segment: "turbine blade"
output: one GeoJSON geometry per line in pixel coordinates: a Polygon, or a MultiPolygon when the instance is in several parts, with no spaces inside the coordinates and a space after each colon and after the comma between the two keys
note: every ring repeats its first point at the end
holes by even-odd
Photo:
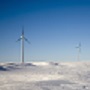
{"type": "Polygon", "coordinates": [[[16,42],[20,41],[21,39],[20,37],[16,42]]]}
{"type": "Polygon", "coordinates": [[[22,35],[24,35],[24,25],[22,28],[22,35]]]}
{"type": "Polygon", "coordinates": [[[29,43],[30,44],[31,44],[29,40],[28,39],[24,37],[25,41],[29,43]]]}
{"type": "Polygon", "coordinates": [[[76,47],[74,48],[78,48],[80,47],[76,47]]]}

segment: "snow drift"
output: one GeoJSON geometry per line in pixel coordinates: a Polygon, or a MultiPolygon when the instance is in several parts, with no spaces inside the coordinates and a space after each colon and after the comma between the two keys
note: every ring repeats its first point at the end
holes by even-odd
{"type": "Polygon", "coordinates": [[[53,62],[33,62],[31,63],[27,63],[23,64],[17,63],[1,63],[0,66],[0,90],[78,90],[90,90],[90,62],[63,62],[59,63],[53,62]]]}

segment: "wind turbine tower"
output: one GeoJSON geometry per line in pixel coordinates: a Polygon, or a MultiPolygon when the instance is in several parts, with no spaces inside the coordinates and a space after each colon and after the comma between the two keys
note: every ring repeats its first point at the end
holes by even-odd
{"type": "Polygon", "coordinates": [[[18,40],[16,41],[21,41],[21,60],[23,64],[24,62],[24,40],[29,43],[30,43],[26,37],[24,35],[24,27],[22,27],[22,34],[18,40]]]}
{"type": "Polygon", "coordinates": [[[79,61],[80,59],[81,47],[81,43],[78,43],[80,44],[76,47],[78,50],[77,60],[79,61]]]}

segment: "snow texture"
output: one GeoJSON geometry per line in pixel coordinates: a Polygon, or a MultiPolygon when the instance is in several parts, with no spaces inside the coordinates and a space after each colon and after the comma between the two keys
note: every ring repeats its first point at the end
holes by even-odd
{"type": "Polygon", "coordinates": [[[31,63],[27,63],[23,64],[17,63],[0,63],[0,90],[90,90],[90,62],[63,62],[59,63],[51,62],[33,62],[31,63]]]}

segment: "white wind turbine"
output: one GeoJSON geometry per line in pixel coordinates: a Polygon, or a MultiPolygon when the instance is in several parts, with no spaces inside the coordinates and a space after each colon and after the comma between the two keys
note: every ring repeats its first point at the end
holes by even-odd
{"type": "Polygon", "coordinates": [[[76,47],[78,51],[77,59],[79,62],[80,58],[81,48],[81,43],[78,43],[80,44],[76,47]]]}
{"type": "Polygon", "coordinates": [[[30,43],[26,37],[24,35],[24,27],[22,27],[22,34],[18,40],[17,39],[17,43],[19,41],[21,41],[21,60],[23,64],[24,62],[24,40],[28,42],[29,43],[30,43]]]}

